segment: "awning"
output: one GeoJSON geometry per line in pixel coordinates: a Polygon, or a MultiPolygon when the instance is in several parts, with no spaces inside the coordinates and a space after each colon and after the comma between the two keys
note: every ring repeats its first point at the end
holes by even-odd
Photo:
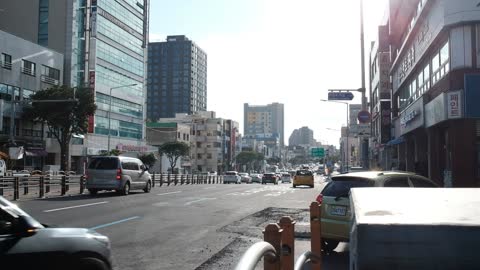
{"type": "Polygon", "coordinates": [[[402,136],[399,137],[394,139],[389,141],[389,142],[386,143],[387,146],[391,146],[403,143],[405,142],[405,138],[402,136]]]}
{"type": "Polygon", "coordinates": [[[25,154],[26,156],[37,157],[44,157],[48,155],[48,152],[42,149],[27,149],[25,150],[25,154]]]}

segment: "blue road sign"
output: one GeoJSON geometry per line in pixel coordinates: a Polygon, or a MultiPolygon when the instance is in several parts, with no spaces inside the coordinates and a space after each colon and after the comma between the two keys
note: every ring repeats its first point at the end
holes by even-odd
{"type": "Polygon", "coordinates": [[[353,93],[349,92],[329,92],[328,95],[328,100],[352,100],[354,96],[353,93]]]}

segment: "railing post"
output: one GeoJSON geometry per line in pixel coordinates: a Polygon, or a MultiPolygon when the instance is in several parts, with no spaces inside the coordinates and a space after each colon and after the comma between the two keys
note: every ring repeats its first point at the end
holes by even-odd
{"type": "Polygon", "coordinates": [[[86,180],[85,175],[81,175],[79,180],[80,182],[80,187],[79,194],[83,194],[83,193],[85,189],[85,182],[86,180]]]}
{"type": "Polygon", "coordinates": [[[45,193],[49,193],[50,191],[50,177],[48,174],[46,179],[44,179],[45,181],[45,193]]]}
{"type": "Polygon", "coordinates": [[[66,176],[63,175],[61,178],[61,194],[62,196],[66,194],[66,176]]]}
{"type": "Polygon", "coordinates": [[[181,174],[180,177],[180,184],[183,185],[184,183],[184,174],[181,174]]]}
{"type": "Polygon", "coordinates": [[[153,173],[152,176],[152,187],[155,187],[155,173],[153,173]]]}
{"type": "Polygon", "coordinates": [[[163,184],[163,173],[160,173],[160,188],[163,184]]]}
{"type": "Polygon", "coordinates": [[[20,189],[19,181],[19,177],[14,177],[14,200],[18,200],[19,198],[19,187],[20,189]]]}
{"type": "Polygon", "coordinates": [[[65,191],[68,192],[69,190],[70,175],[66,175],[65,178],[65,191]]]}
{"type": "Polygon", "coordinates": [[[3,176],[0,176],[0,196],[3,196],[4,194],[4,180],[3,176]]]}
{"type": "Polygon", "coordinates": [[[45,188],[44,177],[42,176],[40,176],[39,181],[39,198],[43,198],[45,193],[45,188]]]}
{"type": "MultiPolygon", "coordinates": [[[[319,202],[312,202],[310,206],[310,213],[311,235],[311,252],[321,258],[321,208],[319,202]]],[[[314,258],[312,258],[311,263],[311,270],[321,270],[321,261],[314,258]]]]}
{"type": "Polygon", "coordinates": [[[24,195],[27,195],[29,191],[28,184],[28,180],[30,180],[26,177],[22,177],[21,180],[22,178],[22,184],[24,188],[24,195]]]}
{"type": "Polygon", "coordinates": [[[175,174],[174,181],[175,185],[179,184],[178,183],[178,174],[175,174]]]}
{"type": "Polygon", "coordinates": [[[186,184],[190,184],[189,178],[190,180],[190,174],[187,174],[186,177],[186,184]]]}
{"type": "Polygon", "coordinates": [[[278,226],[279,225],[283,231],[282,234],[282,252],[280,257],[282,269],[294,269],[294,258],[295,252],[294,243],[295,243],[294,239],[295,225],[296,221],[294,221],[291,217],[285,216],[280,219],[278,226]]]}
{"type": "Polygon", "coordinates": [[[281,268],[280,255],[282,243],[281,244],[282,234],[282,229],[275,223],[271,223],[266,226],[264,232],[263,230],[264,236],[264,241],[269,243],[275,248],[276,252],[276,257],[273,258],[265,256],[264,260],[264,270],[280,270],[281,268]]]}

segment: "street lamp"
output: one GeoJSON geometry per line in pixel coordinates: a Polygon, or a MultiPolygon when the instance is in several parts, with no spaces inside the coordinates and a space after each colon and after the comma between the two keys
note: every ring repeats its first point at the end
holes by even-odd
{"type": "Polygon", "coordinates": [[[347,108],[347,117],[346,130],[346,134],[345,159],[345,163],[347,169],[348,167],[350,156],[348,147],[349,143],[349,103],[345,102],[329,100],[321,99],[322,102],[331,102],[336,103],[345,104],[347,108]]]}
{"type": "Polygon", "coordinates": [[[109,93],[109,101],[108,120],[108,134],[107,149],[108,153],[110,153],[110,149],[111,131],[111,115],[112,97],[112,90],[115,89],[126,87],[132,87],[138,85],[137,83],[133,83],[135,84],[130,84],[113,87],[110,88],[109,93]]]}

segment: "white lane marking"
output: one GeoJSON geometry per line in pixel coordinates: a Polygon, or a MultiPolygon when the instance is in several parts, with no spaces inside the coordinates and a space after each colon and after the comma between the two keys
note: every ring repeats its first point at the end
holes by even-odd
{"type": "Polygon", "coordinates": [[[157,203],[152,204],[152,206],[161,207],[167,206],[171,204],[168,202],[159,202],[157,203]]]}
{"type": "Polygon", "coordinates": [[[174,191],[176,192],[170,192],[157,194],[155,194],[159,196],[163,195],[166,195],[180,193],[183,191],[174,191]]]}
{"type": "Polygon", "coordinates": [[[206,187],[208,188],[204,188],[204,190],[213,189],[217,187],[206,187]]]}
{"type": "Polygon", "coordinates": [[[208,200],[214,200],[217,198],[202,198],[200,199],[188,202],[183,205],[187,206],[190,205],[194,203],[203,201],[208,200]]]}
{"type": "Polygon", "coordinates": [[[53,209],[45,210],[42,212],[52,212],[64,210],[76,208],[91,206],[96,205],[108,203],[108,201],[104,201],[100,202],[94,203],[79,205],[66,207],[53,209]]]}

